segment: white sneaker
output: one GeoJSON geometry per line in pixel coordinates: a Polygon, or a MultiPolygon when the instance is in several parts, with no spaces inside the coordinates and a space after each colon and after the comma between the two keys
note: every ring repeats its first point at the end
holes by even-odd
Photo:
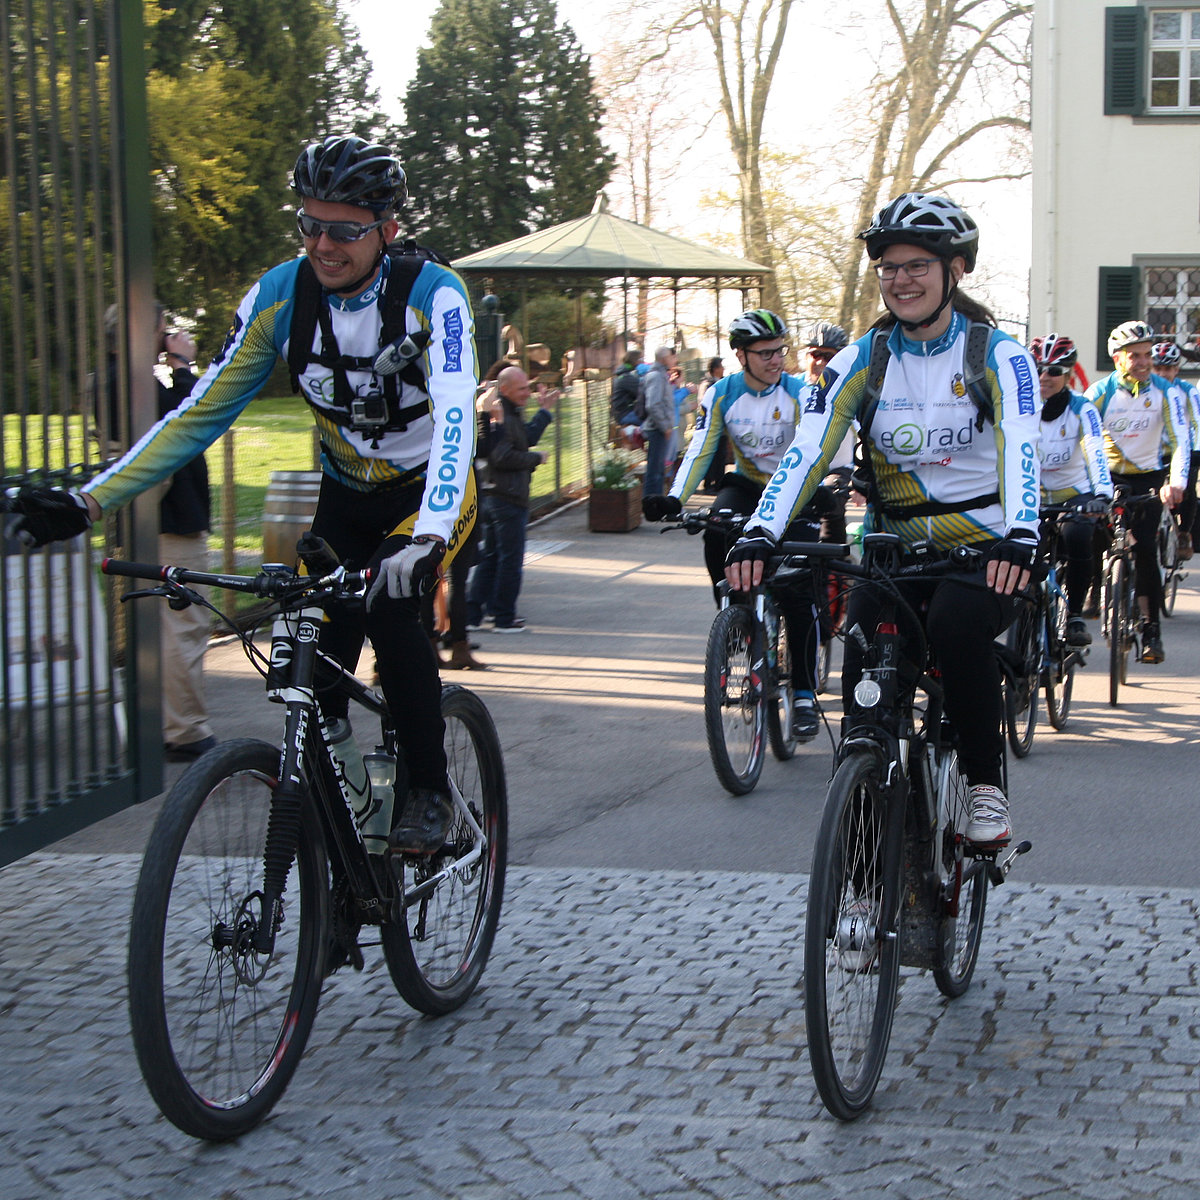
{"type": "Polygon", "coordinates": [[[1011,840],[1008,800],[1000,788],[989,785],[972,785],[970,789],[970,818],[965,831],[965,839],[978,845],[1005,845],[1011,840]]]}
{"type": "Polygon", "coordinates": [[[834,941],[838,954],[839,966],[845,971],[852,973],[865,973],[872,967],[877,957],[878,943],[873,906],[866,897],[859,897],[851,902],[840,914],[834,941]]]}

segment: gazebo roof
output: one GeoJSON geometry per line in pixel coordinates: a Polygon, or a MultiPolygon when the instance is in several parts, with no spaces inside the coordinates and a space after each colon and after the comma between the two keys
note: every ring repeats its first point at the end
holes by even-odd
{"type": "Polygon", "coordinates": [[[676,237],[609,214],[605,194],[600,193],[590,214],[457,259],[452,264],[458,272],[469,275],[541,275],[585,278],[700,278],[759,279],[772,273],[770,267],[676,237]]]}

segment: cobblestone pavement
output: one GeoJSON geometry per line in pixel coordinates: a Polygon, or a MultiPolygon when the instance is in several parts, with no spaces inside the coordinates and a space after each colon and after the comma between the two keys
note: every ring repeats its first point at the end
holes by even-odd
{"type": "Polygon", "coordinates": [[[862,1196],[885,1187],[889,1200],[977,1193],[990,1198],[1194,1198],[1200,1185],[1200,980],[1196,897],[1185,891],[1009,884],[994,895],[977,980],[964,999],[944,1002],[927,975],[905,971],[889,1060],[872,1112],[851,1126],[828,1118],[816,1098],[805,1051],[800,976],[803,875],[511,868],[504,921],[480,990],[461,1012],[434,1022],[408,1011],[393,989],[377,948],[363,974],[338,974],[328,983],[306,1058],[272,1117],[237,1144],[194,1143],[158,1116],[140,1080],[128,1036],[123,980],[126,926],[137,856],[41,853],[0,871],[0,906],[10,917],[0,945],[0,1193],[6,1200],[164,1198],[525,1200],[862,1196]]]}

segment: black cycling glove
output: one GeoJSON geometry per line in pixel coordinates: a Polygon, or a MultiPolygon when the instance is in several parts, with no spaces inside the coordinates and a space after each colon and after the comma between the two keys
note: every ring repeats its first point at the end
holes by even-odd
{"type": "Polygon", "coordinates": [[[1031,573],[1031,582],[1040,582],[1047,573],[1046,565],[1037,561],[1038,545],[1036,541],[1027,541],[1022,539],[1006,538],[994,543],[985,551],[985,562],[995,561],[1013,564],[1031,573]]]}
{"type": "Polygon", "coordinates": [[[1111,501],[1103,496],[1091,496],[1081,500],[1077,507],[1077,511],[1086,514],[1103,514],[1108,513],[1111,501]]]}
{"type": "Polygon", "coordinates": [[[739,563],[761,561],[764,565],[764,570],[775,549],[776,539],[768,531],[757,529],[738,540],[727,554],[726,567],[739,563]]]}
{"type": "Polygon", "coordinates": [[[90,528],[92,523],[83,499],[77,494],[62,489],[26,487],[22,489],[11,503],[10,511],[17,515],[8,521],[6,531],[8,536],[15,537],[30,548],[39,548],[49,543],[73,538],[90,528]]]}
{"type": "Polygon", "coordinates": [[[644,497],[642,501],[642,510],[644,518],[648,521],[659,521],[678,517],[682,511],[682,503],[679,498],[672,496],[653,495],[644,497]]]}

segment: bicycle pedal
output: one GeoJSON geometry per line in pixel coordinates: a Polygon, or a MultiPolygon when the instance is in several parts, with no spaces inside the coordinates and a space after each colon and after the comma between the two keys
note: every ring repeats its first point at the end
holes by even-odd
{"type": "Polygon", "coordinates": [[[1029,852],[1032,848],[1032,842],[1024,840],[1014,847],[1003,861],[998,864],[994,859],[987,868],[990,882],[996,887],[1005,881],[1017,858],[1029,852]]]}

